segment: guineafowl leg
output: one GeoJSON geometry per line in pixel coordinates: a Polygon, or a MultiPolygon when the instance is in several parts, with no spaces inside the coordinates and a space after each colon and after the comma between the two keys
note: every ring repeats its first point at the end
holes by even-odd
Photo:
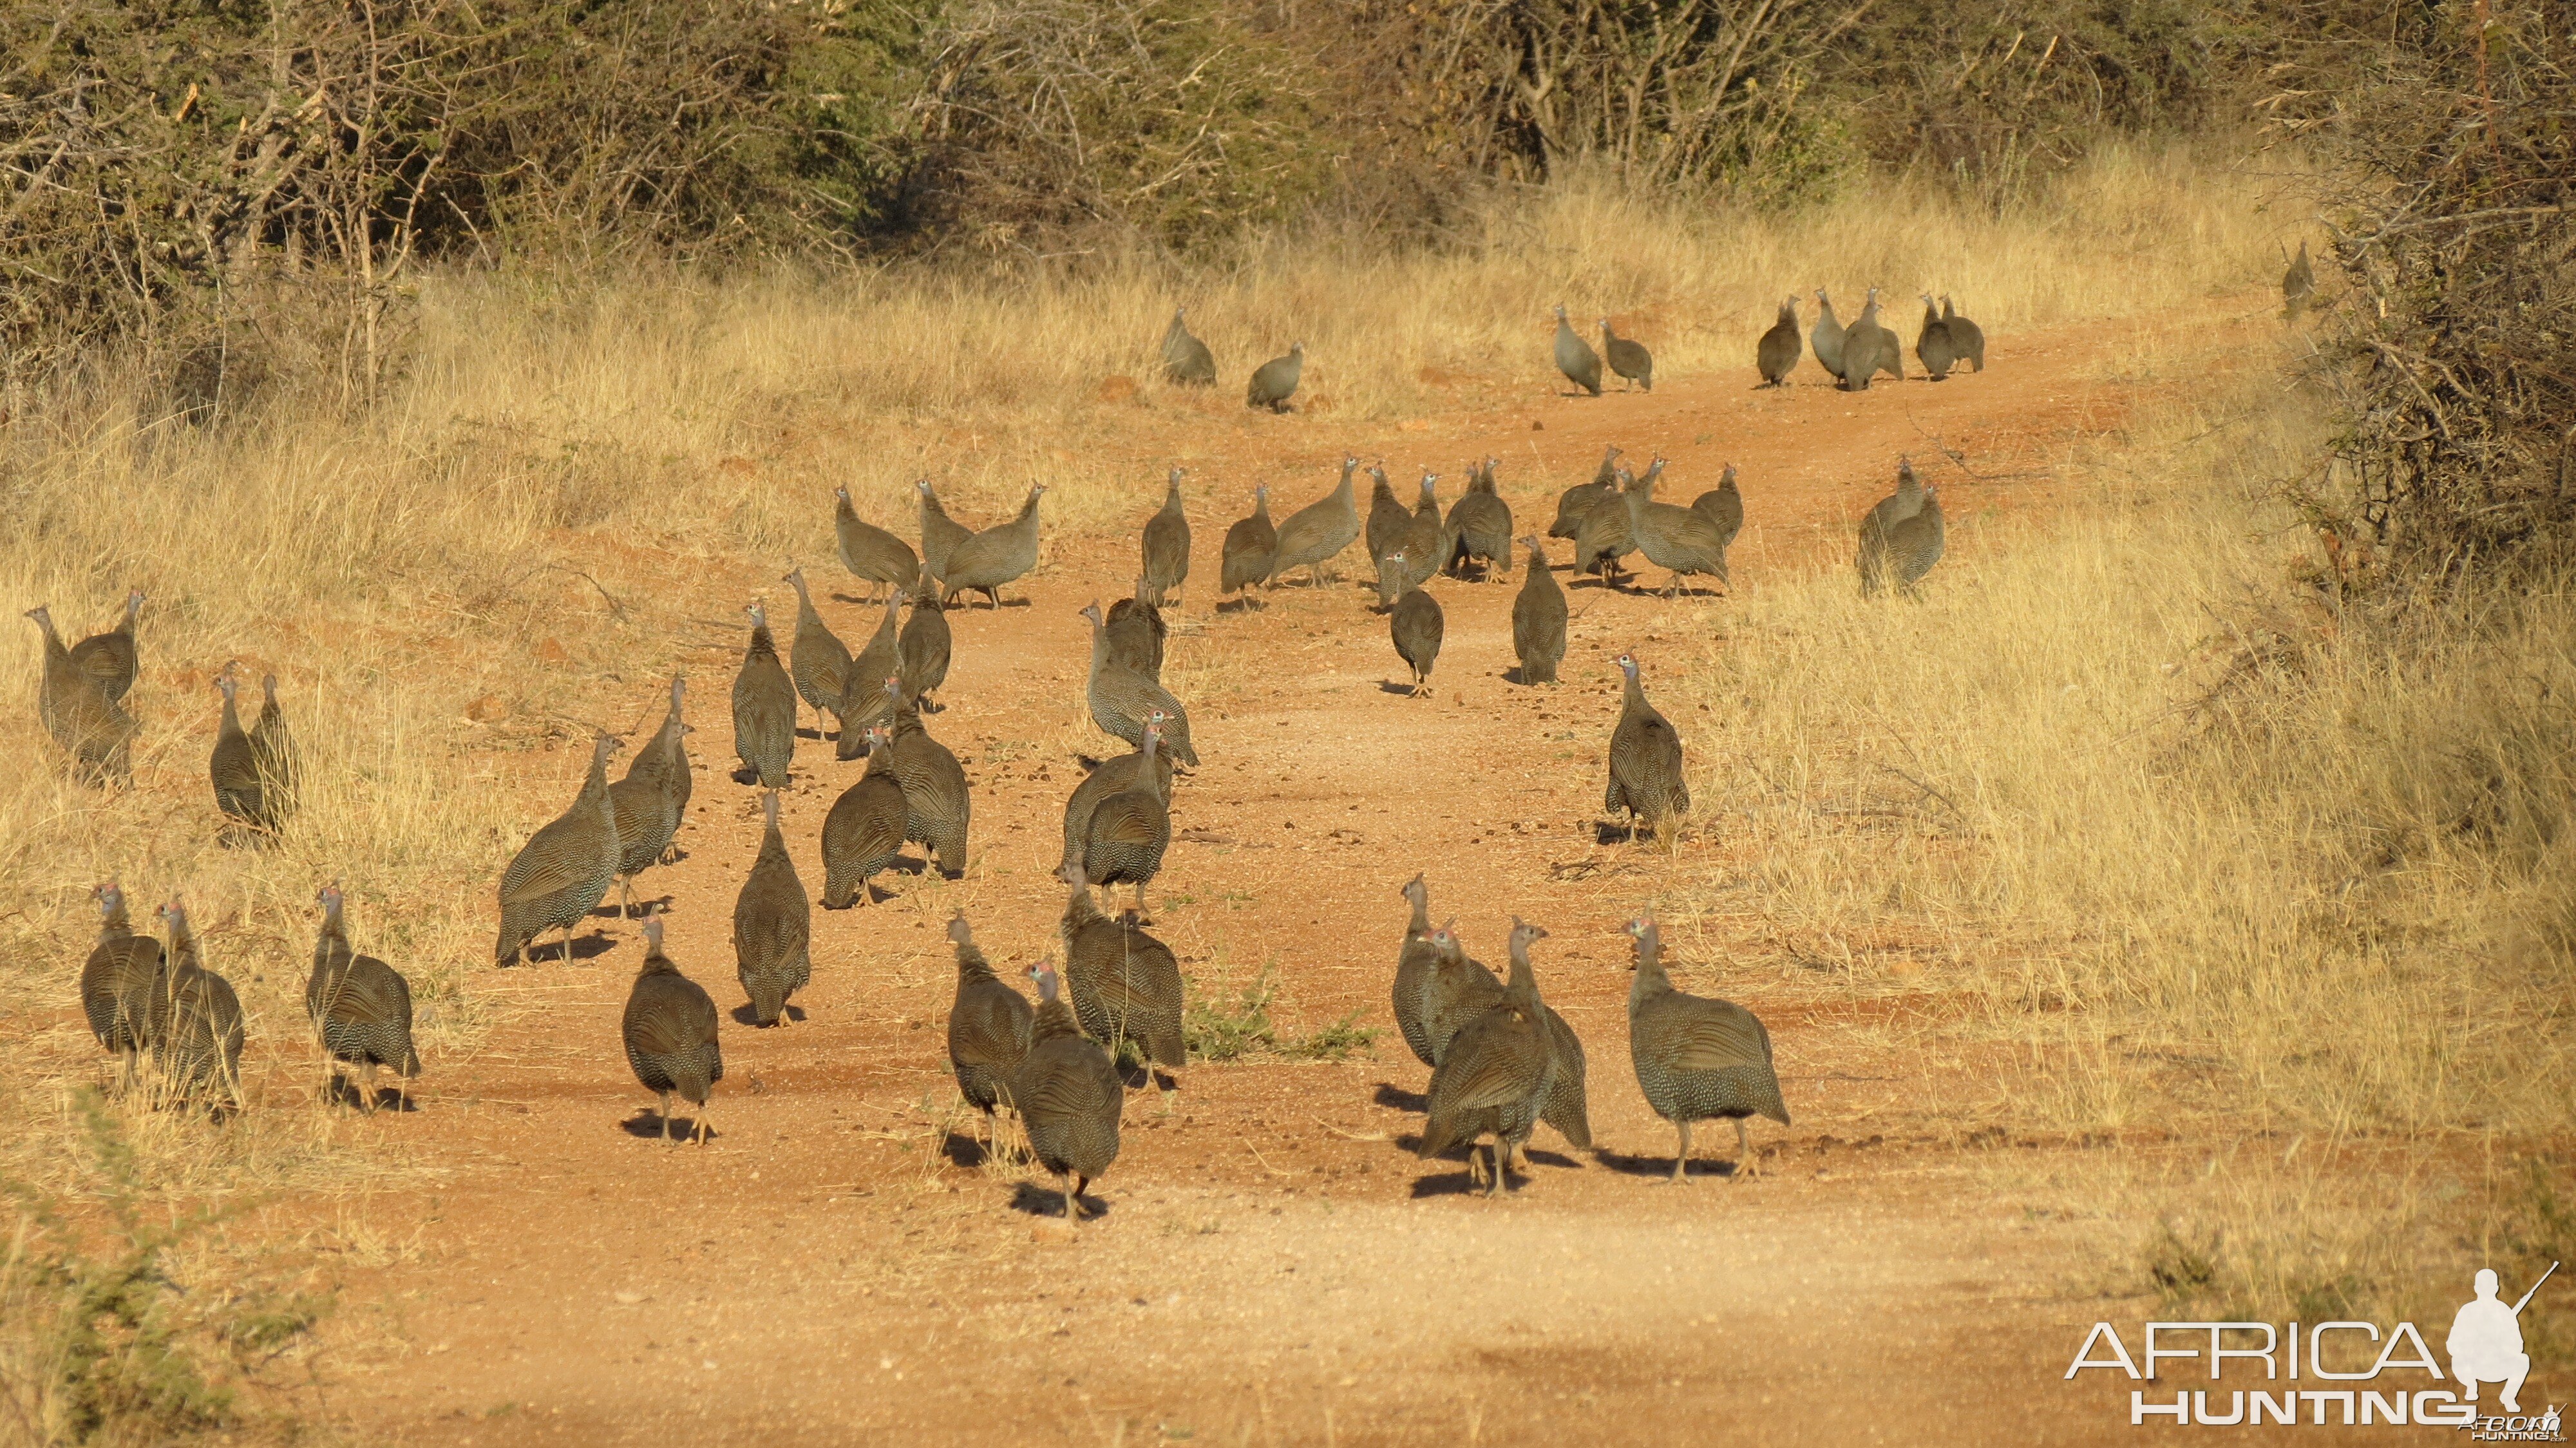
{"type": "Polygon", "coordinates": [[[372,1114],[376,1109],[377,1102],[375,1085],[378,1063],[371,1059],[365,1063],[361,1088],[362,1098],[362,1106],[367,1113],[372,1114]]]}
{"type": "Polygon", "coordinates": [[[657,1093],[660,1102],[659,1113],[662,1140],[667,1144],[671,1141],[671,1093],[666,1090],[657,1093]]]}
{"type": "Polygon", "coordinates": [[[1505,1143],[1498,1134],[1490,1148],[1492,1155],[1492,1173],[1487,1190],[1488,1198],[1501,1196],[1504,1185],[1504,1169],[1505,1143]]]}
{"type": "Polygon", "coordinates": [[[1738,1166],[1730,1181],[1740,1180],[1757,1172],[1758,1168],[1750,1151],[1746,1120],[1740,1117],[1734,1121],[1739,1138],[1738,1166]]]}
{"type": "Polygon", "coordinates": [[[1066,1216],[1069,1224],[1079,1224],[1080,1212],[1075,1188],[1072,1183],[1072,1177],[1065,1173],[1058,1173],[1059,1185],[1064,1197],[1066,1216]]]}
{"type": "Polygon", "coordinates": [[[631,877],[622,873],[617,876],[619,895],[619,917],[621,920],[631,917],[631,877]]]}
{"type": "Polygon", "coordinates": [[[701,1147],[712,1133],[705,1102],[695,1103],[692,1141],[701,1147]]]}
{"type": "Polygon", "coordinates": [[[1677,1152],[1671,1179],[1674,1183],[1687,1184],[1686,1168],[1691,1154],[1691,1130],[1689,1120],[1676,1120],[1678,1136],[1677,1152]]]}

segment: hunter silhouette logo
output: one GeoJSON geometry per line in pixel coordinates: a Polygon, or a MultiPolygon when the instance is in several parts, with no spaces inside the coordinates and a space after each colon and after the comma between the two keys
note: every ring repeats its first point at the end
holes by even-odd
{"type": "Polygon", "coordinates": [[[2524,1348],[2518,1315],[2558,1267],[2555,1263],[2509,1308],[2498,1299],[2498,1275],[2491,1269],[2481,1269],[2474,1278],[2475,1299],[2459,1308],[2446,1342],[2455,1378],[2461,1383],[2467,1401],[2477,1403],[2481,1383],[2500,1383],[2499,1401],[2508,1414],[2520,1412],[2518,1394],[2528,1374],[2531,1362],[2524,1348]]]}

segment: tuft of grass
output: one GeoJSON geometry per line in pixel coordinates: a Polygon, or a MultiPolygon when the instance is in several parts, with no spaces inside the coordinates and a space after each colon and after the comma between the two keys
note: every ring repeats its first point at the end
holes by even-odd
{"type": "Polygon", "coordinates": [[[1190,1056],[1209,1061],[1231,1061],[1262,1054],[1297,1060],[1339,1060],[1371,1048],[1381,1029],[1358,1025],[1359,1010],[1304,1035],[1284,1035],[1271,1015],[1279,990],[1276,962],[1270,962],[1251,980],[1233,988],[1230,995],[1223,985],[1210,986],[1191,979],[1183,1027],[1190,1056]]]}

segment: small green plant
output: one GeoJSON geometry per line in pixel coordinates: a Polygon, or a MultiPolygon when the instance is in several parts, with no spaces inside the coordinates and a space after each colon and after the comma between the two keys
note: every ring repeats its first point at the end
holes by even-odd
{"type": "Polygon", "coordinates": [[[1368,1052],[1382,1029],[1357,1025],[1359,1012],[1355,1010],[1339,1020],[1307,1034],[1282,1048],[1282,1054],[1305,1059],[1340,1061],[1355,1052],[1368,1052]]]}
{"type": "Polygon", "coordinates": [[[1276,962],[1265,965],[1257,977],[1235,991],[1230,1001],[1219,991],[1212,993],[1193,982],[1183,1027],[1188,1048],[1193,1058],[1223,1062],[1257,1054],[1269,1054],[1293,1059],[1342,1060],[1355,1051],[1369,1050],[1380,1030],[1359,1025],[1356,1011],[1307,1035],[1284,1038],[1269,1013],[1277,995],[1276,962]]]}

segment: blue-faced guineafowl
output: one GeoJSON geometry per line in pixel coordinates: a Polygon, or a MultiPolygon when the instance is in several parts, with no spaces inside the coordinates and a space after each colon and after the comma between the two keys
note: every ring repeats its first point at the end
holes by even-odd
{"type": "Polygon", "coordinates": [[[1918,332],[1915,354],[1929,380],[1937,382],[1945,380],[1958,358],[1946,324],[1941,318],[1931,293],[1921,295],[1925,310],[1918,332]]]}
{"type": "Polygon", "coordinates": [[[1371,560],[1378,560],[1401,547],[1412,522],[1412,513],[1396,497],[1382,463],[1372,465],[1368,470],[1372,480],[1371,504],[1366,524],[1366,547],[1371,560]]]}
{"type": "Polygon", "coordinates": [[[233,665],[227,664],[214,680],[223,702],[209,767],[216,805],[228,821],[223,837],[227,842],[244,841],[258,842],[273,838],[280,824],[249,736],[240,722],[237,697],[238,681],[233,665]]]}
{"type": "Polygon", "coordinates": [[[1081,612],[1093,625],[1093,651],[1086,687],[1086,702],[1093,721],[1100,729],[1141,749],[1145,719],[1157,711],[1165,715],[1164,744],[1178,765],[1195,768],[1200,761],[1191,743],[1188,715],[1177,699],[1156,682],[1113,658],[1104,614],[1096,600],[1081,612]]]}
{"type": "Polygon", "coordinates": [[[794,751],[798,696],[794,685],[778,654],[763,605],[756,601],[746,607],[752,630],[743,662],[734,681],[731,698],[736,751],[744,770],[736,777],[765,789],[788,788],[794,751]]]}
{"type": "Polygon", "coordinates": [[[1634,340],[1617,336],[1608,317],[1597,319],[1603,338],[1603,353],[1610,370],[1627,382],[1651,393],[1653,382],[1653,359],[1648,349],[1634,340]]]}
{"type": "Polygon", "coordinates": [[[1141,751],[1099,762],[1070,795],[1063,817],[1063,848],[1058,867],[1059,878],[1066,867],[1087,866],[1086,854],[1092,815],[1102,802],[1141,784],[1154,790],[1167,812],[1172,798],[1172,764],[1168,750],[1157,749],[1150,759],[1141,751]]]}
{"type": "Polygon", "coordinates": [[[883,587],[911,587],[917,582],[921,565],[911,546],[895,535],[858,517],[846,486],[835,487],[836,509],[835,524],[837,553],[845,568],[855,577],[869,584],[868,600],[873,601],[883,587]]]}
{"type": "Polygon", "coordinates": [[[905,696],[918,701],[943,688],[953,659],[953,635],[941,600],[942,588],[934,577],[920,593],[909,600],[910,608],[897,640],[898,670],[905,696]]]}
{"type": "Polygon", "coordinates": [[[1144,930],[1131,912],[1113,920],[1096,908],[1085,873],[1077,866],[1062,873],[1069,893],[1059,929],[1067,951],[1065,972],[1073,1007],[1085,1031],[1108,1047],[1114,1058],[1122,1041],[1135,1041],[1146,1060],[1175,1086],[1186,1060],[1183,983],[1177,961],[1168,946],[1144,930]]]}
{"type": "Polygon", "coordinates": [[[131,781],[130,749],[137,727],[132,715],[100,689],[100,680],[74,662],[58,634],[47,607],[40,605],[24,615],[37,624],[43,636],[44,660],[38,699],[40,720],[70,760],[74,777],[84,784],[100,786],[131,781]]]}
{"type": "Polygon", "coordinates": [[[1267,484],[1256,486],[1253,514],[1231,524],[1223,540],[1221,556],[1221,592],[1235,595],[1248,605],[1254,602],[1248,589],[1270,576],[1278,542],[1278,530],[1270,518],[1267,484]]]}
{"type": "Polygon", "coordinates": [[[1726,548],[1713,521],[1695,508],[1657,502],[1651,496],[1663,460],[1658,458],[1646,477],[1625,493],[1630,535],[1649,563],[1672,570],[1665,594],[1668,598],[1681,588],[1685,576],[1706,575],[1727,583],[1726,548]]]}
{"type": "Polygon", "coordinates": [[[1135,582],[1136,594],[1113,602],[1105,615],[1111,661],[1159,684],[1169,630],[1159,608],[1144,599],[1149,591],[1146,581],[1141,577],[1135,582]]]}
{"type": "Polygon", "coordinates": [[[886,726],[872,726],[865,773],[832,804],[821,831],[819,849],[825,872],[821,901],[826,909],[840,910],[872,900],[871,879],[894,861],[905,839],[909,811],[901,784],[894,774],[891,740],[886,726]]]}
{"type": "Polygon", "coordinates": [[[1972,371],[1982,373],[1985,356],[1985,340],[1981,329],[1976,323],[1955,311],[1950,297],[1945,294],[1942,298],[1942,313],[1945,326],[1949,333],[1954,353],[1958,360],[1967,363],[1972,371]]]}
{"type": "Polygon", "coordinates": [[[985,593],[989,607],[1000,607],[999,587],[1019,580],[1036,567],[1040,540],[1039,502],[1048,489],[1045,483],[1033,483],[1018,514],[1010,521],[979,532],[955,545],[939,578],[950,603],[967,590],[985,593]]]}
{"type": "Polygon", "coordinates": [[[1686,1183],[1693,1121],[1709,1119],[1733,1120],[1739,1134],[1736,1181],[1756,1170],[1745,1119],[1758,1113],[1788,1127],[1791,1120],[1779,1088],[1768,1031],[1754,1014],[1730,1002],[1687,995],[1674,988],[1660,960],[1660,934],[1652,919],[1640,917],[1625,926],[1635,943],[1634,972],[1628,1007],[1632,1060],[1640,1087],[1652,1111],[1675,1126],[1679,1138],[1671,1180],[1686,1183]]]}
{"type": "MultiPolygon", "coordinates": [[[[1394,648],[1412,672],[1411,695],[1416,698],[1431,697],[1428,684],[1445,635],[1445,615],[1438,601],[1416,584],[1396,599],[1390,613],[1390,633],[1394,648]]],[[[1400,562],[1404,554],[1391,555],[1400,562]]]]}
{"type": "Polygon", "coordinates": [[[947,1023],[947,1046],[952,1069],[963,1099],[983,1116],[985,1141],[992,1140],[996,1108],[1012,1106],[1012,1083],[1027,1051],[1032,1028],[1032,1011],[1025,997],[1000,980],[974,939],[962,912],[950,920],[946,929],[955,951],[957,982],[947,1023]]]}
{"type": "Polygon", "coordinates": [[[707,1108],[713,1085],[723,1079],[718,1013],[712,998],[702,986],[684,976],[664,950],[664,922],[657,911],[642,922],[647,953],[631,988],[621,1021],[622,1042],[630,1065],[641,1085],[658,1096],[662,1140],[671,1142],[672,1098],[676,1095],[696,1108],[690,1137],[702,1145],[710,1134],[707,1108]]]}
{"type": "MultiPolygon", "coordinates": [[[[345,927],[343,891],[336,880],[316,895],[323,914],[305,994],[307,1014],[329,1059],[364,1069],[356,1090],[363,1107],[372,1112],[378,1105],[375,1081],[378,1068],[391,1068],[398,1079],[417,1078],[422,1072],[413,1037],[413,1005],[407,978],[382,960],[353,952],[345,927]]],[[[398,1085],[395,1106],[404,1104],[398,1085]]]]}
{"type": "Polygon", "coordinates": [[[1190,571],[1192,538],[1184,508],[1181,485],[1185,470],[1176,466],[1169,471],[1166,496],[1161,509],[1146,522],[1141,539],[1142,579],[1138,598],[1160,607],[1182,592],[1190,571]]]}
{"type": "Polygon", "coordinates": [[[1554,1074],[1555,1056],[1528,952],[1531,943],[1548,935],[1544,930],[1515,918],[1510,940],[1511,970],[1503,1001],[1468,1023],[1448,1044],[1430,1082],[1425,1126],[1416,1150],[1420,1158],[1433,1158],[1462,1143],[1469,1148],[1472,1174],[1474,1147],[1486,1136],[1494,1138],[1488,1196],[1502,1193],[1506,1160],[1532,1135],[1554,1074]]]}
{"type": "Polygon", "coordinates": [[[130,1087],[136,1079],[142,1054],[152,1048],[151,1028],[153,1003],[165,990],[166,954],[162,941],[133,933],[127,900],[118,882],[112,879],[93,891],[101,916],[100,936],[82,970],[78,987],[85,1017],[102,1048],[119,1057],[118,1090],[130,1087]]]}
{"type": "Polygon", "coordinates": [[[1614,493],[1618,486],[1620,449],[1614,445],[1606,449],[1601,463],[1590,481],[1568,488],[1560,495],[1555,519],[1548,531],[1548,536],[1572,539],[1578,538],[1581,524],[1597,504],[1614,493]]]}
{"type": "Polygon", "coordinates": [[[1640,821],[1667,842],[1690,807],[1681,740],[1667,720],[1647,702],[1640,681],[1640,664],[1631,654],[1622,654],[1616,662],[1624,678],[1623,708],[1610,742],[1605,808],[1617,817],[1624,813],[1632,838],[1636,838],[1640,821]]]}
{"type": "MultiPolygon", "coordinates": [[[[937,578],[945,577],[949,570],[949,561],[956,545],[973,535],[973,530],[955,521],[946,511],[929,478],[921,477],[914,484],[918,499],[919,530],[921,539],[920,567],[922,573],[937,578]]],[[[912,587],[910,580],[898,586],[912,587]]]]}
{"type": "Polygon", "coordinates": [[[95,680],[102,694],[112,703],[122,702],[138,674],[139,662],[135,632],[140,608],[147,598],[140,590],[131,590],[127,596],[123,618],[115,628],[85,638],[69,647],[68,653],[72,662],[95,680]]]}
{"type": "Polygon", "coordinates": [[[1553,309],[1558,325],[1553,342],[1553,360],[1558,370],[1577,386],[1593,397],[1601,396],[1602,363],[1598,354],[1571,328],[1565,307],[1561,303],[1553,309]]]}
{"type": "Polygon", "coordinates": [[[1897,490],[1872,508],[1860,524],[1857,563],[1865,596],[1889,587],[1911,596],[1917,584],[1940,559],[1945,549],[1946,525],[1935,487],[1922,484],[1908,460],[1901,457],[1897,490]]]}
{"type": "Polygon", "coordinates": [[[2281,283],[2285,315],[2295,319],[2311,304],[2315,289],[2315,278],[2307,241],[2303,238],[2296,256],[2285,269],[2281,283]]]}
{"type": "Polygon", "coordinates": [[[1294,567],[1305,566],[1311,569],[1310,582],[1319,587],[1326,579],[1325,565],[1360,535],[1360,519],[1354,505],[1351,480],[1360,463],[1355,456],[1344,456],[1338,487],[1322,499],[1293,514],[1279,528],[1268,580],[1275,586],[1276,581],[1294,567]]]}
{"type": "Polygon", "coordinates": [[[788,1023],[787,998],[811,983],[811,908],[781,831],[779,795],[773,791],[763,794],[764,835],[760,849],[737,898],[732,924],[738,976],[750,1005],[754,1026],[765,1027],[788,1023]]]}
{"type": "Polygon", "coordinates": [[[202,967],[198,946],[181,902],[175,897],[158,912],[166,933],[167,968],[147,1028],[165,1081],[180,1099],[194,1101],[202,1091],[219,1091],[236,1110],[243,1104],[238,1063],[246,1040],[245,1017],[233,986],[222,976],[202,967]]]}
{"type": "MultiPolygon", "coordinates": [[[[879,625],[853,659],[845,674],[843,691],[835,710],[839,728],[834,757],[841,760],[854,759],[865,748],[868,728],[889,720],[891,705],[882,681],[890,675],[900,675],[902,666],[900,612],[911,592],[899,588],[889,593],[879,625]]],[[[940,587],[935,579],[924,578],[924,592],[940,587]]]]}
{"type": "Polygon", "coordinates": [[[1213,386],[1216,381],[1216,369],[1211,351],[1201,340],[1189,332],[1185,323],[1186,307],[1177,307],[1161,343],[1161,357],[1167,379],[1175,384],[1190,386],[1213,386]]]}
{"type": "Polygon", "coordinates": [[[822,737],[827,726],[823,716],[839,708],[852,660],[851,652],[826,624],[813,605],[806,579],[800,567],[792,568],[783,578],[797,594],[797,615],[787,668],[797,694],[817,715],[817,739],[822,737]]]}
{"type": "Polygon", "coordinates": [[[563,930],[562,960],[569,965],[572,929],[601,903],[624,858],[609,801],[604,766],[619,742],[604,733],[595,739],[592,757],[581,791],[568,810],[530,836],[504,871],[498,891],[500,922],[494,959],[497,964],[526,964],[530,943],[548,929],[563,930]]]}
{"type": "Polygon", "coordinates": [[[679,783],[687,778],[683,737],[687,727],[679,716],[676,706],[644,747],[638,750],[624,777],[609,785],[609,804],[621,851],[616,878],[621,920],[633,914],[633,881],[642,871],[658,864],[669,848],[681,821],[684,805],[679,783]],[[675,768],[668,761],[674,750],[681,753],[680,761],[675,768]]]}
{"type": "Polygon", "coordinates": [[[1247,388],[1246,403],[1248,407],[1267,408],[1275,414],[1288,412],[1290,399],[1297,390],[1302,378],[1304,343],[1297,340],[1286,354],[1264,363],[1252,375],[1247,388]]]}
{"type": "Polygon", "coordinates": [[[1838,380],[1842,374],[1842,352],[1847,330],[1836,315],[1828,293],[1818,288],[1814,294],[1820,303],[1820,315],[1809,336],[1810,350],[1824,369],[1838,380]]]}
{"type": "Polygon", "coordinates": [[[1031,1024],[1028,1048],[1012,1078],[1011,1095],[1039,1166],[1057,1178],[1063,1192],[1068,1221],[1079,1223],[1081,1193],[1113,1164],[1118,1154],[1124,1086],[1107,1053],[1084,1033],[1062,997],[1059,977],[1049,962],[1041,961],[1029,971],[1041,997],[1031,1024]]]}
{"type": "Polygon", "coordinates": [[[1730,547],[1740,533],[1743,521],[1743,504],[1737,481],[1737,468],[1730,462],[1725,467],[1718,486],[1694,499],[1691,507],[1706,516],[1717,529],[1721,549],[1730,547]]]}
{"type": "Polygon", "coordinates": [[[1158,712],[1147,719],[1138,760],[1126,789],[1096,800],[1084,827],[1080,866],[1088,882],[1105,890],[1121,882],[1133,885],[1136,913],[1144,914],[1146,887],[1159,872],[1171,838],[1168,785],[1157,776],[1156,763],[1160,754],[1162,717],[1158,712]]]}
{"type": "Polygon", "coordinates": [[[1792,295],[1781,303],[1774,325],[1762,335],[1757,345],[1757,366],[1765,386],[1784,387],[1802,357],[1803,347],[1796,297],[1792,295]]]}
{"type": "Polygon", "coordinates": [[[1566,649],[1568,609],[1564,591],[1555,579],[1538,537],[1528,534],[1519,541],[1530,550],[1526,579],[1514,599],[1512,614],[1513,645],[1519,664],[1519,684],[1558,683],[1558,669],[1566,649]]]}
{"type": "Polygon", "coordinates": [[[1425,992],[1438,963],[1438,952],[1431,938],[1434,929],[1429,917],[1427,884],[1424,874],[1418,873],[1399,891],[1410,907],[1410,916],[1402,940],[1392,987],[1393,1019],[1408,1046],[1425,1066],[1435,1066],[1425,1014],[1425,992]]]}
{"type": "Polygon", "coordinates": [[[1454,576],[1464,577],[1469,566],[1480,566],[1486,579],[1498,581],[1510,574],[1513,518],[1508,504],[1500,497],[1495,472],[1500,459],[1489,457],[1470,467],[1468,487],[1449,511],[1446,531],[1451,543],[1446,566],[1454,576]]]}

